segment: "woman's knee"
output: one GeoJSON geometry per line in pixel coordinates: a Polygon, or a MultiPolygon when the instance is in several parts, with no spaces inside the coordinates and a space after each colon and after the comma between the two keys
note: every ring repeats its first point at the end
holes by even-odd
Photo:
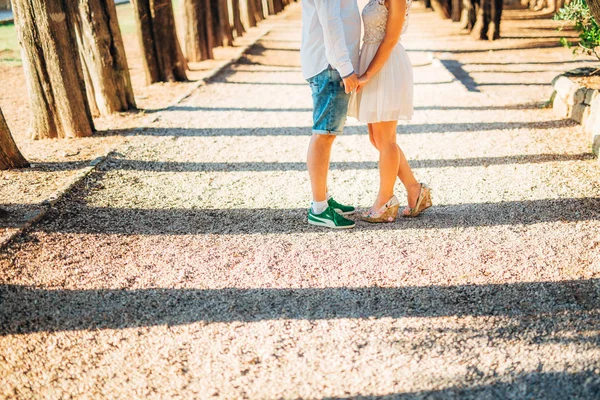
{"type": "Polygon", "coordinates": [[[373,136],[374,141],[378,144],[375,146],[380,150],[384,149],[388,149],[392,147],[397,147],[395,132],[391,135],[389,132],[381,133],[375,132],[373,136]]]}

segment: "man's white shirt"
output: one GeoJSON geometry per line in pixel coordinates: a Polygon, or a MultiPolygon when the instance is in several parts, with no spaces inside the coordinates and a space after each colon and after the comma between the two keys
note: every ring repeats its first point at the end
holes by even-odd
{"type": "Polygon", "coordinates": [[[337,70],[344,78],[358,71],[359,51],[361,31],[361,23],[360,14],[356,0],[302,0],[302,34],[301,57],[303,76],[308,79],[322,72],[330,65],[337,70]]]}

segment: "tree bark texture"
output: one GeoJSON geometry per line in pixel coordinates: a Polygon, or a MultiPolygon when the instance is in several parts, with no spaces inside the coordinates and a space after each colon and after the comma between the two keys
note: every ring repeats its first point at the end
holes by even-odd
{"type": "MultiPolygon", "coordinates": [[[[600,0],[587,0],[588,6],[596,23],[600,24],[600,0]]],[[[564,6],[564,1],[563,4],[564,6]]]]}
{"type": "Polygon", "coordinates": [[[479,0],[477,4],[477,18],[472,31],[472,36],[477,39],[482,40],[496,40],[500,38],[500,27],[503,5],[503,0],[479,0]]]}
{"type": "Polygon", "coordinates": [[[82,68],[73,31],[69,26],[67,18],[67,8],[68,4],[66,0],[13,0],[16,26],[20,44],[23,63],[32,112],[31,129],[33,139],[50,138],[69,138],[90,136],[94,129],[92,117],[86,94],[82,68]]]}
{"type": "Polygon", "coordinates": [[[29,164],[19,151],[13,139],[5,120],[1,108],[0,111],[0,170],[4,170],[14,168],[25,168],[29,166],[29,164]]]}
{"type": "Polygon", "coordinates": [[[186,81],[187,77],[185,72],[186,64],[176,33],[172,4],[171,0],[132,0],[140,41],[147,83],[182,81],[186,81]]]}
{"type": "Polygon", "coordinates": [[[257,20],[256,7],[255,0],[244,0],[246,14],[249,26],[252,27],[256,27],[259,20],[257,20]]]}
{"type": "Polygon", "coordinates": [[[476,12],[476,0],[463,0],[461,18],[460,25],[461,23],[461,28],[466,30],[471,33],[475,24],[477,15],[476,12]]]}
{"type": "Polygon", "coordinates": [[[210,21],[207,21],[210,23],[215,41],[215,47],[223,46],[224,42],[223,37],[223,33],[221,29],[220,1],[221,0],[210,0],[210,4],[212,17],[210,21]]]}
{"type": "Polygon", "coordinates": [[[72,19],[81,58],[86,85],[88,99],[93,115],[107,115],[112,113],[136,108],[132,86],[121,33],[118,23],[115,4],[113,0],[77,0],[77,8],[72,11],[72,19]]]}
{"type": "Polygon", "coordinates": [[[480,40],[488,40],[488,34],[489,24],[490,4],[491,0],[478,0],[475,5],[476,13],[476,20],[471,33],[474,38],[480,40]]]}
{"type": "Polygon", "coordinates": [[[489,0],[491,4],[490,13],[490,25],[488,31],[488,37],[492,40],[496,40],[500,39],[500,28],[501,20],[503,9],[503,0],[489,0]]]}
{"type": "Polygon", "coordinates": [[[232,0],[233,25],[236,35],[239,37],[246,33],[246,30],[242,21],[242,17],[240,5],[240,0],[232,0]]]}
{"type": "Polygon", "coordinates": [[[452,0],[431,0],[431,2],[433,10],[437,12],[442,18],[447,19],[451,18],[452,8],[452,0]]]}
{"type": "Polygon", "coordinates": [[[462,8],[463,0],[452,0],[451,9],[451,19],[453,22],[457,22],[461,21],[462,8]]]}
{"type": "Polygon", "coordinates": [[[223,38],[223,44],[226,46],[233,46],[234,37],[233,34],[233,28],[230,22],[229,4],[229,0],[219,0],[219,10],[220,28],[222,32],[223,38]]]}
{"type": "Polygon", "coordinates": [[[183,17],[184,25],[186,54],[188,61],[195,62],[213,58],[213,47],[215,47],[213,32],[211,28],[212,14],[209,0],[183,0],[183,17]]]}

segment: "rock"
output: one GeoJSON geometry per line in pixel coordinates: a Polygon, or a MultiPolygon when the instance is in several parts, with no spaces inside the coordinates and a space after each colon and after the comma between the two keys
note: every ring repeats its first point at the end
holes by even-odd
{"type": "Polygon", "coordinates": [[[581,104],[577,104],[572,107],[571,106],[570,119],[571,119],[581,124],[584,120],[584,117],[586,120],[590,113],[590,107],[582,103],[581,104]]]}
{"type": "Polygon", "coordinates": [[[554,95],[553,106],[553,110],[555,115],[559,118],[568,118],[570,115],[570,108],[564,100],[558,95],[556,95],[555,97],[554,95]]]}
{"type": "Polygon", "coordinates": [[[583,125],[587,122],[588,119],[591,114],[591,107],[587,106],[585,106],[585,107],[582,114],[580,123],[583,125]]]}
{"type": "Polygon", "coordinates": [[[553,86],[559,97],[560,97],[569,105],[573,105],[582,103],[585,101],[586,93],[588,89],[573,81],[565,76],[559,76],[558,79],[555,79],[553,86]]]}
{"type": "Polygon", "coordinates": [[[591,105],[594,98],[598,95],[598,91],[595,89],[588,89],[586,93],[584,103],[587,105],[591,105]]]}
{"type": "Polygon", "coordinates": [[[590,106],[590,113],[583,125],[586,132],[591,135],[593,152],[596,154],[599,154],[600,148],[600,96],[596,96],[592,102],[590,106]]]}

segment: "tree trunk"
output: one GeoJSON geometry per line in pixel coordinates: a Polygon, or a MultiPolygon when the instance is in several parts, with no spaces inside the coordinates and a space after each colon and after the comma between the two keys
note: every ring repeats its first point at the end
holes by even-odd
{"type": "Polygon", "coordinates": [[[431,1],[432,7],[442,18],[447,19],[451,18],[452,8],[452,0],[433,0],[431,1]]]}
{"type": "Polygon", "coordinates": [[[565,0],[552,0],[550,3],[550,10],[553,12],[557,12],[562,8],[563,8],[565,4],[565,0]]]}
{"type": "MultiPolygon", "coordinates": [[[[588,5],[593,17],[596,22],[596,23],[600,24],[600,0],[587,0],[588,5]]],[[[564,6],[564,1],[563,4],[564,6]]]]}
{"type": "Polygon", "coordinates": [[[262,21],[264,18],[263,5],[262,0],[248,0],[253,2],[254,4],[255,16],[255,20],[258,22],[262,21]]]}
{"type": "Polygon", "coordinates": [[[171,0],[132,0],[143,58],[144,67],[147,83],[182,81],[187,81],[187,77],[185,72],[186,64],[176,33],[173,11],[171,0]]]}
{"type": "Polygon", "coordinates": [[[14,168],[24,168],[29,167],[29,164],[19,151],[13,139],[5,120],[1,108],[0,111],[0,170],[4,170],[14,168]]]}
{"type": "Polygon", "coordinates": [[[451,20],[454,22],[458,22],[461,20],[462,8],[463,0],[452,0],[451,9],[451,20]]]}
{"type": "Polygon", "coordinates": [[[480,0],[480,4],[477,11],[477,19],[472,31],[472,36],[477,39],[482,40],[496,40],[500,38],[500,25],[503,7],[503,0],[480,0]]]}
{"type": "Polygon", "coordinates": [[[424,7],[429,9],[433,9],[432,8],[431,0],[424,0],[424,7]]]}
{"type": "Polygon", "coordinates": [[[463,0],[461,18],[461,28],[466,30],[471,33],[475,24],[477,15],[476,12],[476,8],[477,4],[476,0],[463,0]]]}
{"type": "Polygon", "coordinates": [[[283,10],[285,6],[282,0],[272,0],[273,10],[273,14],[277,14],[283,10]]]}
{"type": "Polygon", "coordinates": [[[246,30],[242,22],[241,17],[240,0],[232,0],[233,23],[233,26],[236,33],[237,37],[239,37],[246,33],[246,30]]]}
{"type": "Polygon", "coordinates": [[[477,15],[475,24],[471,33],[474,38],[480,40],[488,40],[488,33],[490,22],[490,18],[491,4],[492,0],[480,0],[476,6],[476,11],[477,15]]]}
{"type": "Polygon", "coordinates": [[[88,100],[93,113],[97,115],[107,115],[112,113],[136,108],[125,52],[117,17],[115,3],[111,0],[78,0],[78,9],[74,9],[71,17],[75,31],[84,72],[88,100]]]}
{"type": "Polygon", "coordinates": [[[503,8],[503,0],[490,0],[491,5],[490,14],[490,24],[488,32],[488,36],[492,40],[496,40],[500,39],[500,27],[503,8]]]}
{"type": "Polygon", "coordinates": [[[257,25],[256,13],[255,0],[244,0],[246,5],[246,11],[247,17],[249,24],[250,27],[256,27],[257,25]]]}
{"type": "Polygon", "coordinates": [[[73,30],[69,28],[67,21],[67,0],[48,1],[44,0],[13,0],[14,13],[32,112],[31,132],[34,139],[49,138],[68,138],[90,136],[94,129],[92,117],[86,95],[82,69],[73,30]]]}
{"type": "Polygon", "coordinates": [[[262,0],[246,0],[250,23],[251,26],[256,26],[258,22],[262,21],[264,18],[262,7],[262,0]]]}
{"type": "Polygon", "coordinates": [[[212,18],[210,22],[211,24],[215,41],[215,47],[219,46],[223,46],[224,42],[224,37],[223,32],[221,28],[220,1],[221,0],[210,0],[210,4],[211,8],[212,18]]]}
{"type": "Polygon", "coordinates": [[[213,33],[209,27],[209,23],[212,19],[211,9],[208,5],[208,0],[183,0],[183,16],[185,36],[186,55],[188,60],[192,62],[197,62],[214,58],[212,50],[214,46],[213,33]]]}
{"type": "Polygon", "coordinates": [[[230,17],[229,13],[228,0],[220,0],[219,6],[221,30],[223,35],[223,41],[225,46],[233,46],[233,39],[234,41],[233,32],[233,28],[230,22],[230,17]]]}

